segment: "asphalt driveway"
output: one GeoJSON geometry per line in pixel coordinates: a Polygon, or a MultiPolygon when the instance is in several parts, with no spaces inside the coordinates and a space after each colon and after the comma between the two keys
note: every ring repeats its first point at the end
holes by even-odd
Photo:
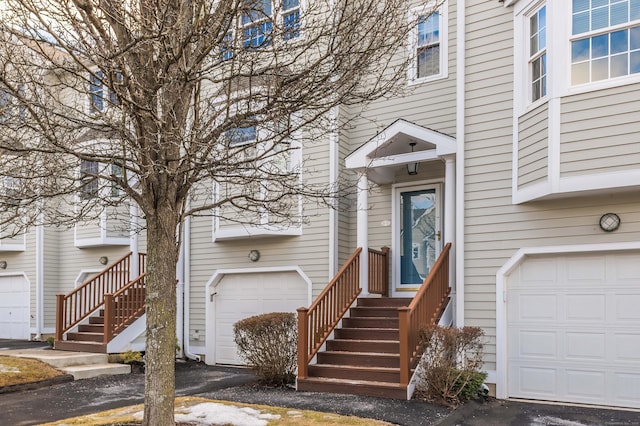
{"type": "MultiPolygon", "coordinates": [[[[522,426],[605,426],[640,425],[640,412],[495,400],[468,403],[456,410],[452,410],[416,400],[406,401],[347,395],[296,392],[292,389],[280,389],[255,386],[255,377],[250,371],[240,368],[213,366],[190,361],[176,363],[176,396],[197,396],[206,398],[320,411],[384,420],[394,424],[412,426],[424,425],[469,426],[505,425],[522,426]]],[[[60,384],[44,388],[0,395],[1,424],[15,426],[34,425],[144,402],[144,377],[141,373],[117,376],[106,376],[60,384]]],[[[0,348],[6,347],[8,343],[0,339],[0,348]]]]}

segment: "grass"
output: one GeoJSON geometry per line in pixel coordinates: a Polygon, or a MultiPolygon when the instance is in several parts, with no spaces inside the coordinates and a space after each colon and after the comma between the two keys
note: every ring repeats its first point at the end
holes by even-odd
{"type": "Polygon", "coordinates": [[[64,374],[48,365],[38,360],[5,356],[0,356],[0,387],[19,384],[35,382],[59,376],[64,374]]]}
{"type": "MultiPolygon", "coordinates": [[[[230,406],[251,408],[266,414],[279,415],[279,419],[268,420],[268,425],[287,426],[341,426],[345,425],[352,426],[390,426],[391,424],[386,422],[349,416],[343,416],[335,414],[260,405],[237,403],[233,402],[212,400],[194,397],[180,397],[175,400],[176,413],[184,412],[185,408],[205,402],[211,402],[230,406]]],[[[63,420],[54,423],[50,423],[41,426],[68,425],[94,425],[137,424],[141,422],[140,417],[135,415],[143,412],[143,405],[136,405],[63,420]]]]}

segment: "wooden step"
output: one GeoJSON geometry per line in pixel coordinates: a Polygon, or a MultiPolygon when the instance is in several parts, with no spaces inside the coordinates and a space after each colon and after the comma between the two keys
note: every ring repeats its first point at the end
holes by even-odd
{"type": "Polygon", "coordinates": [[[378,307],[398,307],[407,306],[411,303],[412,299],[410,298],[393,298],[384,297],[380,298],[357,298],[357,306],[378,307]]]}
{"type": "Polygon", "coordinates": [[[56,350],[71,351],[83,352],[102,353],[106,353],[106,345],[99,343],[95,342],[65,341],[56,341],[54,345],[56,350]]]}
{"type": "Polygon", "coordinates": [[[104,325],[102,324],[80,324],[78,327],[78,331],[81,332],[104,333],[104,325]]]}
{"type": "Polygon", "coordinates": [[[322,377],[338,379],[343,379],[367,381],[373,381],[386,382],[398,384],[400,379],[400,373],[399,368],[369,367],[322,364],[316,364],[308,366],[308,377],[322,377]]]}
{"type": "Polygon", "coordinates": [[[375,367],[399,368],[399,354],[393,354],[366,352],[352,352],[330,351],[324,351],[317,354],[317,358],[318,364],[347,365],[352,366],[375,367]]]}
{"type": "Polygon", "coordinates": [[[89,324],[104,324],[104,317],[102,316],[93,316],[89,317],[89,324]]]}
{"type": "Polygon", "coordinates": [[[103,343],[104,338],[104,333],[80,332],[68,332],[67,335],[67,341],[95,342],[103,343]]]}
{"type": "Polygon", "coordinates": [[[359,352],[393,353],[398,354],[399,352],[399,341],[395,340],[368,340],[346,339],[335,339],[327,341],[327,350],[332,351],[359,352]]]}
{"type": "Polygon", "coordinates": [[[315,378],[298,379],[297,388],[300,391],[307,391],[337,393],[361,395],[398,399],[407,399],[407,393],[406,387],[394,384],[384,382],[366,381],[350,380],[313,377],[315,378]]]}
{"type": "Polygon", "coordinates": [[[375,307],[363,306],[358,306],[350,308],[350,317],[375,317],[398,318],[398,307],[381,307],[373,306],[375,307]]]}
{"type": "Polygon", "coordinates": [[[357,317],[355,318],[343,318],[342,322],[342,326],[346,328],[389,328],[398,329],[399,322],[397,317],[393,318],[379,317],[357,317]]]}
{"type": "Polygon", "coordinates": [[[399,341],[399,330],[391,328],[340,328],[335,330],[334,335],[335,339],[346,339],[369,340],[390,340],[399,341]]]}

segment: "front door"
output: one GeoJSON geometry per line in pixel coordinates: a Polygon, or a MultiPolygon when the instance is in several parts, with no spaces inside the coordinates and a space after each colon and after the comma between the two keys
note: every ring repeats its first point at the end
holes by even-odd
{"type": "Polygon", "coordinates": [[[434,264],[441,250],[441,222],[439,194],[438,187],[432,185],[417,187],[401,187],[395,188],[394,195],[395,224],[396,228],[394,246],[394,292],[399,296],[409,296],[419,288],[434,264]]]}

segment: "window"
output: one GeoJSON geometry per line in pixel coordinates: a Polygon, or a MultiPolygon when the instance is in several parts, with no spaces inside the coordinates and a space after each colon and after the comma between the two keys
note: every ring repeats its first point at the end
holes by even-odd
{"type": "Polygon", "coordinates": [[[257,133],[255,124],[250,126],[237,128],[225,132],[229,142],[229,147],[236,147],[253,143],[257,142],[257,133]]]}
{"type": "MultiPolygon", "coordinates": [[[[111,186],[110,193],[111,197],[116,198],[121,196],[122,192],[120,185],[115,182],[111,182],[111,186]]],[[[123,171],[121,166],[115,164],[111,164],[111,176],[115,178],[123,178],[123,171]]]]}
{"type": "Polygon", "coordinates": [[[446,2],[441,8],[430,13],[425,13],[414,11],[412,16],[417,18],[417,25],[410,41],[411,51],[413,62],[410,68],[409,77],[410,82],[418,82],[440,78],[447,76],[447,72],[446,59],[447,55],[446,8],[446,2]]]}
{"type": "Polygon", "coordinates": [[[84,200],[96,198],[99,190],[98,169],[98,162],[85,160],[81,160],[80,171],[80,198],[84,200]]]}
{"type": "MultiPolygon", "coordinates": [[[[276,8],[271,0],[253,0],[250,6],[249,12],[242,15],[241,19],[242,33],[242,45],[247,48],[259,48],[271,44],[276,8]]],[[[275,25],[280,25],[282,29],[282,36],[284,40],[290,40],[299,37],[300,33],[300,4],[299,0],[283,0],[281,14],[277,18],[279,22],[275,25]]]]}
{"type": "Polygon", "coordinates": [[[572,0],[571,33],[571,85],[577,85],[640,73],[640,0],[572,0]]]}
{"type": "Polygon", "coordinates": [[[299,37],[300,33],[300,4],[299,0],[284,0],[282,8],[283,10],[283,35],[285,41],[299,37]]]}
{"type": "Polygon", "coordinates": [[[13,205],[19,205],[21,196],[20,182],[19,178],[7,176],[5,177],[4,188],[5,196],[8,204],[13,205]]]}
{"type": "MultiPolygon", "coordinates": [[[[112,105],[118,105],[119,101],[116,92],[113,90],[108,90],[105,86],[105,73],[102,71],[98,71],[90,75],[89,89],[90,99],[90,110],[95,113],[104,111],[105,106],[105,101],[112,105]]],[[[123,81],[123,77],[121,73],[118,72],[114,74],[113,79],[114,84],[119,84],[123,81]]]]}
{"type": "Polygon", "coordinates": [[[427,17],[421,16],[418,25],[417,62],[416,66],[417,70],[417,79],[439,74],[440,70],[440,24],[439,13],[437,11],[427,17]]]}
{"type": "Polygon", "coordinates": [[[104,88],[103,84],[104,74],[102,71],[97,71],[96,73],[91,75],[90,78],[89,92],[90,94],[90,104],[91,112],[98,112],[103,111],[104,107],[104,88]]]}
{"type": "Polygon", "coordinates": [[[531,87],[531,100],[535,101],[547,95],[547,65],[546,42],[546,6],[542,6],[529,17],[529,48],[529,63],[531,87]]]}

